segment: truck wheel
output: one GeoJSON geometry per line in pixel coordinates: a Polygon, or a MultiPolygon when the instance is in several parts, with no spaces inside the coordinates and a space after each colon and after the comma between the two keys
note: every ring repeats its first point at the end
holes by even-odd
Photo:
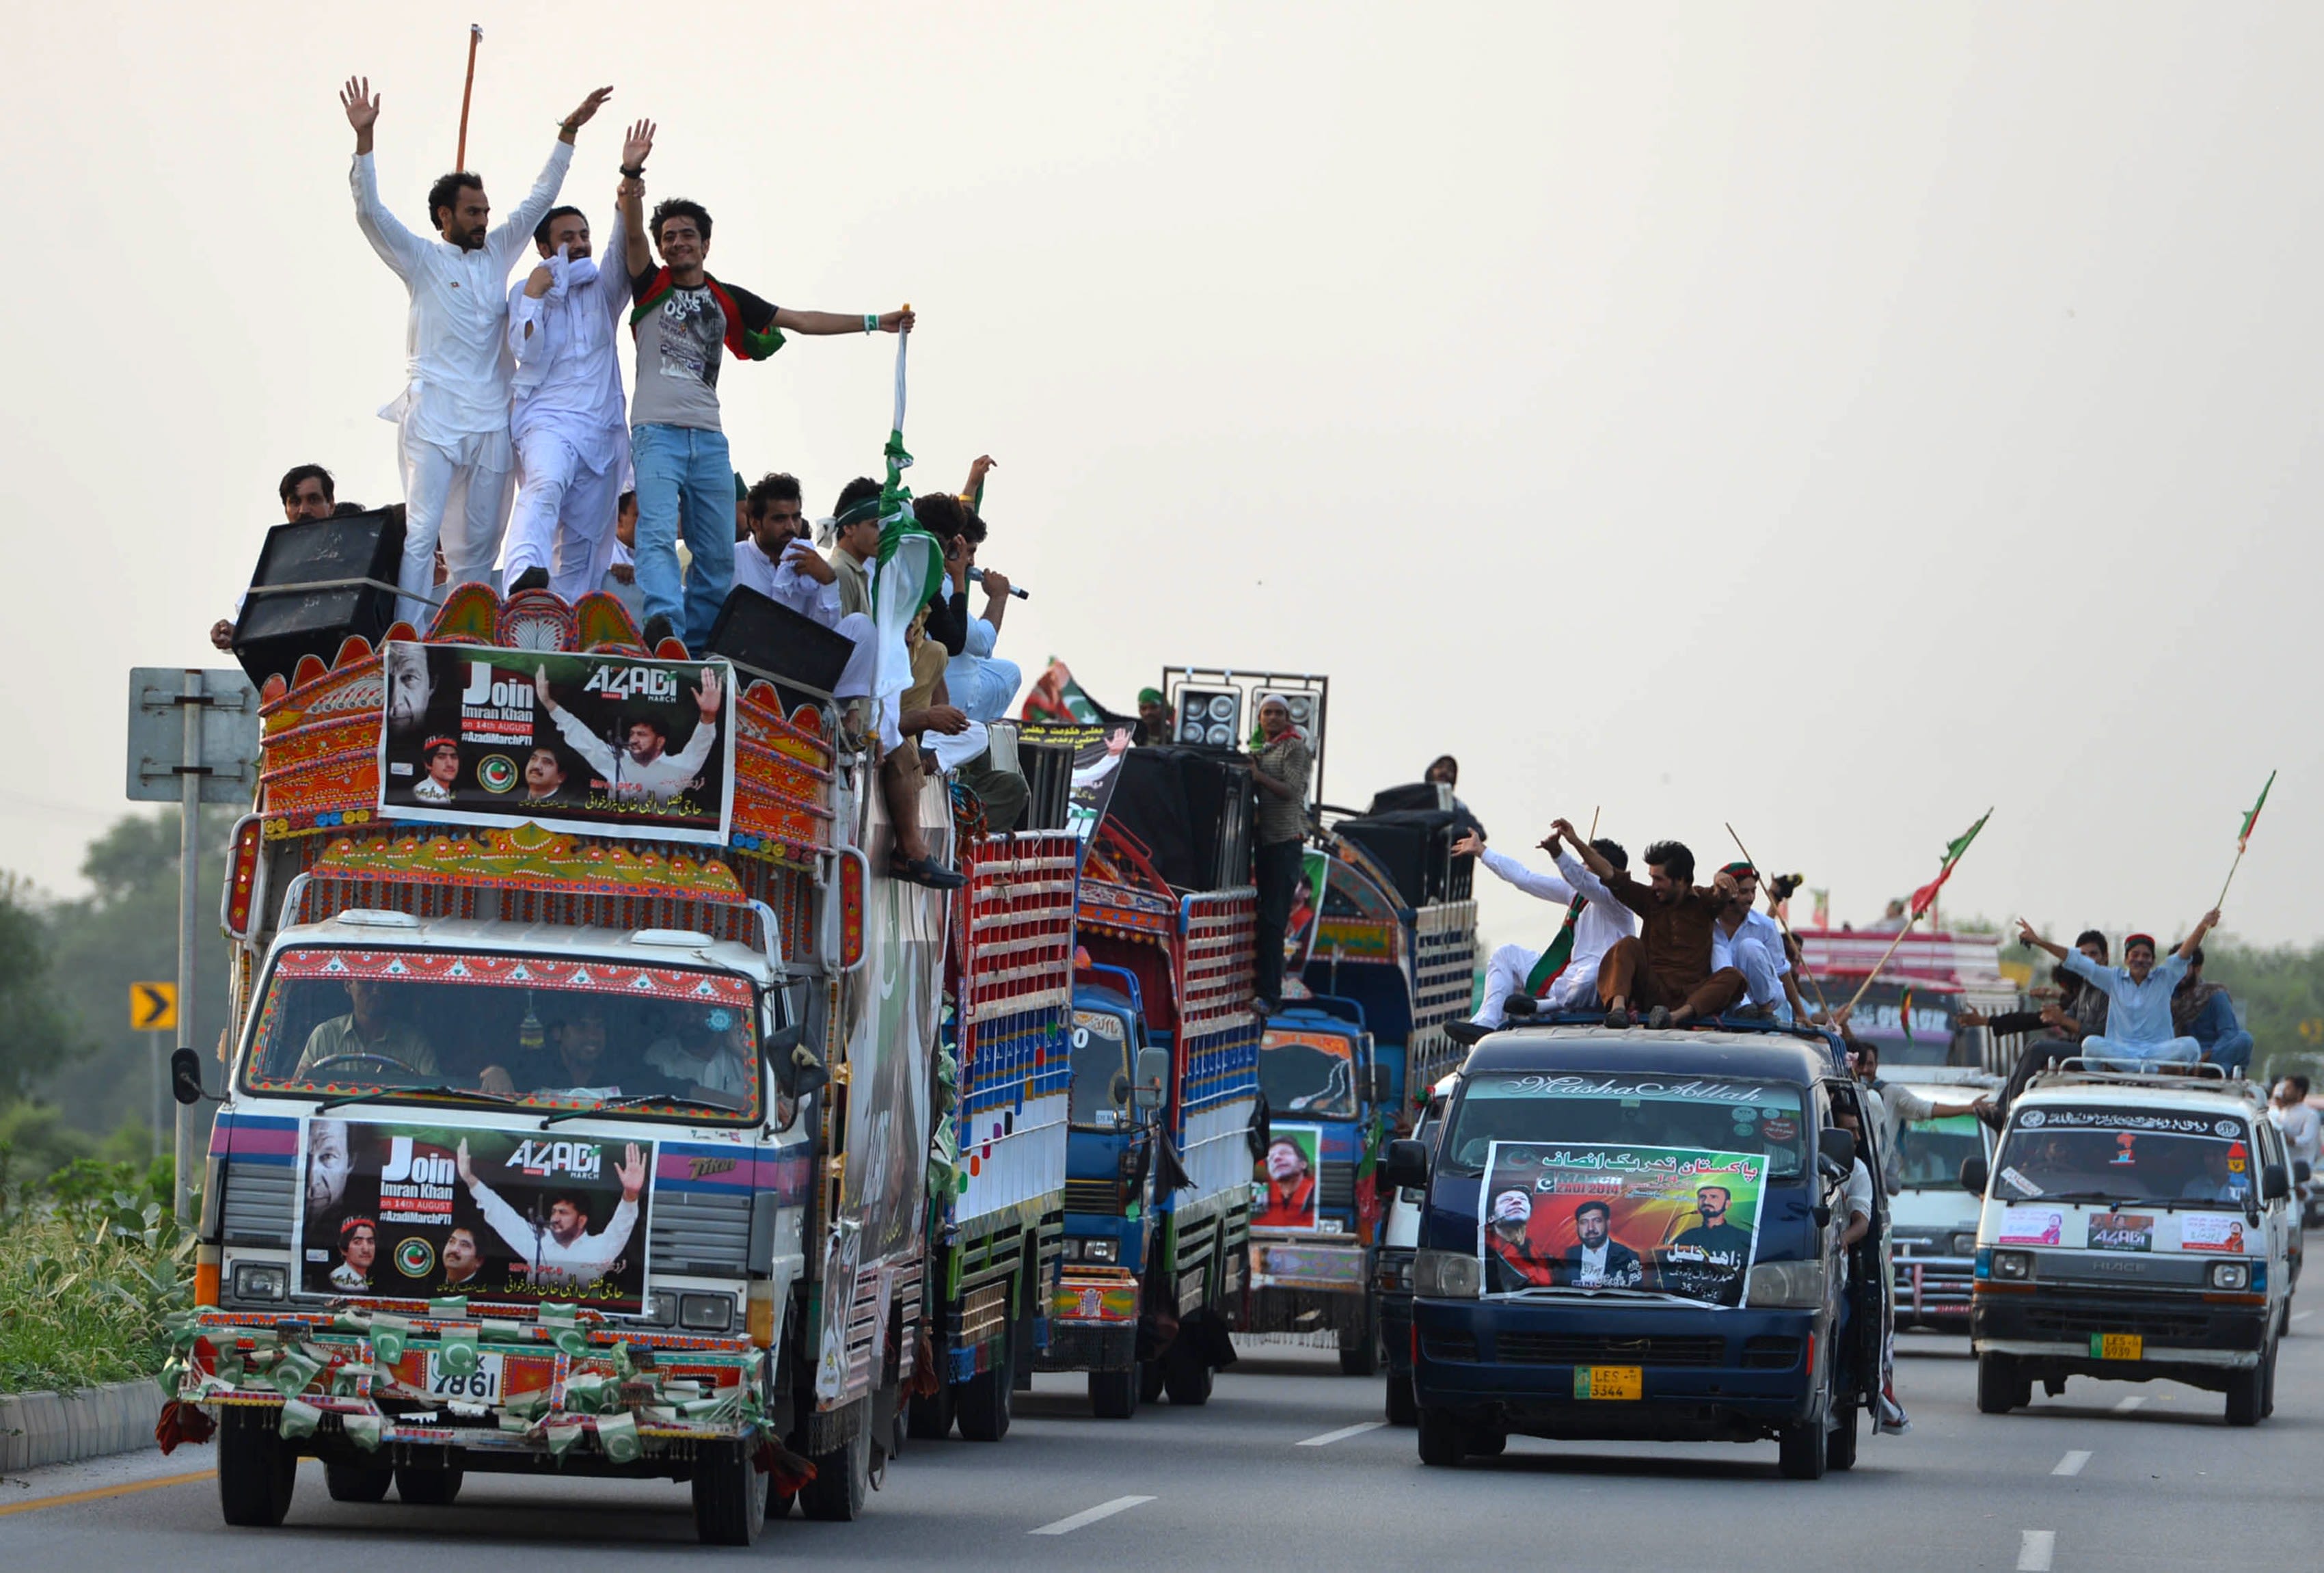
{"type": "Polygon", "coordinates": [[[769,1476],[754,1467],[751,1448],[740,1441],[704,1444],[697,1451],[691,1480],[693,1511],[698,1541],[705,1545],[750,1545],[755,1541],[765,1521],[769,1491],[769,1476]]]}
{"type": "Polygon", "coordinates": [[[231,1407],[221,1415],[217,1439],[217,1475],[222,1516],[228,1524],[242,1527],[276,1527],[283,1522],[295,1488],[297,1455],[280,1437],[278,1413],[273,1408],[231,1407]]]}
{"type": "Polygon", "coordinates": [[[1391,1371],[1386,1378],[1385,1412],[1388,1422],[1392,1426],[1406,1427],[1416,1425],[1418,1411],[1409,1374],[1391,1371]]]}
{"type": "Polygon", "coordinates": [[[1213,1392],[1213,1375],[1212,1369],[1198,1353],[1174,1345],[1162,1359],[1165,1389],[1172,1405],[1194,1407],[1206,1404],[1213,1392]]]}
{"type": "Polygon", "coordinates": [[[383,1500],[393,1480],[393,1470],[388,1467],[374,1467],[354,1464],[325,1464],[326,1489],[332,1501],[374,1504],[383,1500]]]}
{"type": "Polygon", "coordinates": [[[1165,1395],[1166,1375],[1163,1363],[1157,1359],[1141,1362],[1139,1367],[1139,1392],[1141,1403],[1153,1403],[1160,1402],[1165,1395]]]}
{"type": "Polygon", "coordinates": [[[404,1466],[395,1468],[394,1473],[399,1497],[406,1504],[421,1506],[449,1506],[457,1499],[464,1479],[464,1470],[459,1467],[404,1466]]]}
{"type": "Polygon", "coordinates": [[[954,1403],[961,1437],[973,1442],[999,1442],[1009,1433],[1013,1406],[1013,1367],[1007,1334],[993,1346],[990,1366],[959,1386],[954,1403]]]}
{"type": "Polygon", "coordinates": [[[947,1381],[932,1395],[913,1395],[907,1407],[907,1437],[912,1440],[936,1441],[945,1439],[953,1430],[954,1390],[947,1381]]]}
{"type": "Polygon", "coordinates": [[[2275,1382],[2278,1346],[2272,1342],[2264,1365],[2264,1387],[2262,1413],[2263,1419],[2272,1417],[2275,1408],[2275,1382]]]}
{"type": "Polygon", "coordinates": [[[1978,1356],[1977,1402],[1980,1413],[2000,1414],[2031,1403],[2031,1379],[2021,1374],[2015,1357],[2002,1355],[1982,1354],[1978,1356]]]}
{"type": "Polygon", "coordinates": [[[1091,1371],[1087,1376],[1089,1397],[1096,1418],[1125,1420],[1134,1415],[1139,1404],[1141,1374],[1136,1364],[1125,1368],[1111,1371],[1091,1371]]]}
{"type": "Polygon", "coordinates": [[[2238,1427],[2255,1426],[2264,1418],[2268,1356],[2264,1355],[2261,1363],[2248,1369],[2231,1371],[2226,1390],[2225,1417],[2227,1425],[2238,1427]]]}
{"type": "Polygon", "coordinates": [[[1353,1334],[1342,1331],[1339,1351],[1340,1368],[1344,1376],[1369,1376],[1378,1373],[1379,1363],[1378,1339],[1375,1331],[1368,1322],[1366,1327],[1353,1334]]]}
{"type": "Polygon", "coordinates": [[[1778,1433],[1780,1471],[1787,1479],[1819,1480],[1825,1475],[1828,1464],[1825,1429],[1820,1421],[1784,1426],[1778,1433]]]}
{"type": "Polygon", "coordinates": [[[1827,1432],[1825,1445],[1828,1468],[1837,1473],[1852,1469],[1858,1457],[1861,1407],[1852,1402],[1842,1407],[1837,1426],[1827,1432]]]}
{"type": "Polygon", "coordinates": [[[807,1519],[820,1522],[853,1522],[861,1516],[869,1491],[872,1443],[869,1429],[863,1429],[844,1445],[813,1459],[817,1475],[798,1492],[798,1504],[807,1519]]]}
{"type": "Polygon", "coordinates": [[[1458,1467],[1466,1454],[1466,1439],[1463,1427],[1456,1415],[1449,1411],[1424,1406],[1418,1409],[1416,1422],[1418,1457],[1425,1467],[1458,1467]]]}

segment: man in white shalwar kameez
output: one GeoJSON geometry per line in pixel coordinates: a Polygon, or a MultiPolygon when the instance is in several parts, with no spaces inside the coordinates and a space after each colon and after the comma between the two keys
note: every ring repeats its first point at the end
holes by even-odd
{"type": "MultiPolygon", "coordinates": [[[[1637,920],[1627,906],[1613,899],[1589,869],[1561,848],[1555,833],[1543,845],[1556,859],[1560,874],[1543,874],[1488,847],[1472,830],[1455,842],[1452,851],[1476,855],[1489,870],[1529,895],[1567,905],[1566,923],[1547,950],[1510,944],[1499,947],[1489,961],[1481,1005],[1467,1025],[1487,1030],[1501,1025],[1512,994],[1526,994],[1551,1011],[1594,1002],[1597,970],[1612,944],[1637,932],[1637,920]],[[1528,984],[1548,951],[1557,952],[1537,995],[1528,984]]],[[[1625,850],[1609,839],[1592,844],[1619,868],[1628,866],[1625,850]]],[[[1482,1032],[1453,1033],[1457,1040],[1474,1041],[1482,1032]]]]}

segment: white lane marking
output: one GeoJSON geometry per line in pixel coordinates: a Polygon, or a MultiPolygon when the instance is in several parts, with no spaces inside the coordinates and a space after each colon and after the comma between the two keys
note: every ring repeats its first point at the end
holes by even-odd
{"type": "Polygon", "coordinates": [[[2140,1409],[2146,1402],[2145,1395],[2131,1395],[2122,1399],[2114,1406],[2114,1411],[2119,1413],[2128,1413],[2140,1409]]]}
{"type": "Polygon", "coordinates": [[[1383,1420],[1355,1424],[1301,1440],[1296,1445],[1302,1447],[1321,1447],[1382,1428],[1388,1423],[1383,1420]]]}
{"type": "Polygon", "coordinates": [[[1152,1495],[1124,1495],[1029,1531],[1031,1535],[1063,1535],[1155,1499],[1152,1495]]]}
{"type": "Polygon", "coordinates": [[[2080,1476],[2093,1455],[2088,1450],[2070,1450],[2064,1454],[2058,1465],[2051,1471],[2053,1476],[2080,1476]]]}
{"type": "Polygon", "coordinates": [[[2021,1532],[2021,1546],[2015,1567],[2019,1573],[2047,1573],[2052,1568],[2054,1551],[2055,1531],[2045,1530],[2027,1530],[2021,1532]]]}
{"type": "Polygon", "coordinates": [[[2314,1314],[2312,1310],[2305,1310],[2292,1313],[2290,1319],[2294,1322],[2304,1320],[2314,1314]]]}

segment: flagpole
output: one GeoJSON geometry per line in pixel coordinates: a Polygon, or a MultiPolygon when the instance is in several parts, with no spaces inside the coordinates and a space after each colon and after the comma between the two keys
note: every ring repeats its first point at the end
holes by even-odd
{"type": "Polygon", "coordinates": [[[455,170],[465,171],[466,167],[465,152],[477,50],[482,37],[481,24],[472,23],[455,162],[455,170]]]}
{"type": "MultiPolygon", "coordinates": [[[[1807,972],[1809,980],[1827,1019],[1831,1015],[1828,1000],[1821,990],[1820,981],[1812,972],[1807,972]]],[[[1729,822],[1725,827],[1747,862],[1757,870],[1757,862],[1729,822]]],[[[1796,942],[1796,939],[1780,908],[1772,908],[1771,911],[1784,937],[1796,942]]],[[[1804,945],[1800,946],[1803,971],[1805,959],[1804,945]]]]}
{"type": "Polygon", "coordinates": [[[1905,926],[1898,931],[1895,940],[1859,985],[1856,993],[1843,1008],[1850,1013],[1870,985],[1919,920],[1918,914],[1909,915],[1905,926]]]}
{"type": "Polygon", "coordinates": [[[2228,889],[2244,856],[2245,847],[2239,844],[2238,849],[2218,900],[2214,903],[2214,911],[2223,908],[2228,889]]]}

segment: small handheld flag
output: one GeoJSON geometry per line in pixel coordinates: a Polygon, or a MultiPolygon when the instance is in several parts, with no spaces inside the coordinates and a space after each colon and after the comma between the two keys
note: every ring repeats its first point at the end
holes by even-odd
{"type": "Polygon", "coordinates": [[[1935,900],[1939,891],[1946,883],[1959,860],[1981,830],[1993,810],[1989,808],[1965,833],[1949,844],[1944,853],[1940,873],[1934,880],[1914,892],[1910,905],[1911,916],[1916,919],[1925,914],[1935,900]]]}
{"type": "Polygon", "coordinates": [[[2257,800],[2245,817],[2239,832],[2237,847],[2239,855],[2246,849],[2249,837],[2264,807],[2275,777],[2275,773],[2273,770],[2257,800]]]}

